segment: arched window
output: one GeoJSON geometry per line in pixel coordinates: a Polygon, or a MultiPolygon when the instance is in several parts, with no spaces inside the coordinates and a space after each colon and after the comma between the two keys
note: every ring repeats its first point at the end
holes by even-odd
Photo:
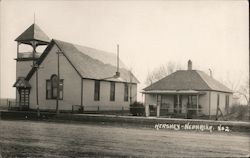
{"type": "Polygon", "coordinates": [[[57,99],[57,75],[52,75],[51,78],[51,85],[52,95],[52,99],[57,99]]]}
{"type": "Polygon", "coordinates": [[[58,79],[57,75],[52,75],[50,79],[48,80],[46,80],[46,99],[57,99],[57,90],[59,89],[59,99],[62,100],[63,98],[63,79],[60,79],[59,87],[58,89],[58,82],[57,84],[58,79]]]}

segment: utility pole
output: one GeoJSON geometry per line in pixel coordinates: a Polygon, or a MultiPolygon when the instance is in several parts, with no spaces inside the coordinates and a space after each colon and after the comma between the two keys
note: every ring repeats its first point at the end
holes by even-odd
{"type": "Polygon", "coordinates": [[[32,56],[33,60],[33,64],[31,66],[35,69],[36,77],[36,98],[37,112],[37,116],[40,117],[39,100],[38,91],[38,70],[40,67],[38,65],[37,61],[35,61],[36,59],[35,55],[36,53],[36,49],[37,43],[36,41],[32,41],[33,52],[32,56]]]}
{"type": "Polygon", "coordinates": [[[129,102],[131,106],[132,102],[132,73],[130,69],[129,74],[130,81],[129,88],[129,92],[130,90],[129,95],[129,102]]]}
{"type": "MultiPolygon", "coordinates": [[[[249,54],[249,61],[248,62],[249,68],[248,81],[249,79],[248,84],[248,104],[247,102],[248,106],[248,111],[250,114],[250,40],[248,44],[249,44],[248,52],[249,50],[248,54],[249,52],[248,56],[249,54]]],[[[247,30],[249,31],[249,35],[247,36],[250,36],[250,28],[247,30]]],[[[248,9],[250,9],[250,7],[248,4],[248,9]]],[[[249,26],[250,24],[250,19],[249,21],[249,26]]]]}
{"type": "Polygon", "coordinates": [[[38,92],[38,71],[41,67],[38,66],[38,64],[35,64],[33,67],[35,68],[36,74],[36,97],[37,111],[37,116],[40,117],[39,101],[38,92]]]}
{"type": "Polygon", "coordinates": [[[57,68],[57,92],[56,107],[56,114],[58,115],[60,113],[59,110],[59,106],[60,92],[59,88],[60,84],[60,59],[59,61],[60,57],[61,53],[62,55],[62,51],[58,51],[57,53],[58,57],[57,68]]]}

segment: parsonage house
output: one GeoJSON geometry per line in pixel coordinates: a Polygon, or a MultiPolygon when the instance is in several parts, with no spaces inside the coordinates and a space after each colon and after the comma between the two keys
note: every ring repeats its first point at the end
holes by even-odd
{"type": "Polygon", "coordinates": [[[20,36],[16,38],[17,46],[16,71],[16,81],[13,86],[16,87],[16,97],[19,108],[23,110],[34,109],[49,110],[53,110],[57,109],[63,111],[67,111],[76,108],[87,110],[129,110],[129,105],[136,101],[137,96],[137,85],[138,81],[134,75],[128,70],[115,54],[106,52],[99,50],[53,39],[51,41],[48,36],[39,28],[37,24],[32,24],[28,29],[23,32],[20,36]],[[22,52],[22,46],[29,46],[31,50],[30,52],[22,52]],[[38,53],[37,49],[41,46],[45,47],[42,53],[38,53]]]}
{"type": "Polygon", "coordinates": [[[233,92],[228,88],[216,80],[211,76],[201,71],[192,69],[192,63],[189,59],[188,64],[188,70],[179,70],[169,75],[145,88],[144,88],[142,93],[145,94],[144,100],[145,106],[145,110],[146,116],[169,117],[196,118],[203,116],[211,118],[213,116],[224,115],[228,113],[229,108],[232,103],[233,92]]]}

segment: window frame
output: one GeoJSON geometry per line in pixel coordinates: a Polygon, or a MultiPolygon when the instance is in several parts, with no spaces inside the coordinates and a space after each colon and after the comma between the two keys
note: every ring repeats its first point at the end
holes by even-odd
{"type": "Polygon", "coordinates": [[[115,101],[115,91],[116,85],[115,87],[115,82],[110,82],[110,101],[115,101]]]}
{"type": "Polygon", "coordinates": [[[229,101],[230,103],[229,99],[229,95],[225,95],[225,109],[228,114],[229,106],[229,101]]]}
{"type": "Polygon", "coordinates": [[[53,89],[54,87],[57,91],[59,89],[59,100],[63,100],[64,96],[64,79],[60,79],[59,86],[59,88],[57,86],[53,86],[52,81],[53,83],[52,79],[55,77],[56,77],[58,76],[54,74],[50,76],[52,77],[51,78],[46,80],[46,86],[45,84],[46,88],[46,100],[56,100],[57,98],[57,94],[55,97],[53,94],[53,89]],[[50,85],[51,86],[48,86],[48,82],[50,85]],[[61,84],[62,85],[61,87],[63,88],[60,88],[60,86],[61,84]],[[50,87],[50,88],[48,91],[48,87],[50,87]],[[50,94],[49,96],[49,91],[50,89],[50,94]],[[60,96],[60,94],[61,94],[63,95],[60,96]]]}
{"type": "Polygon", "coordinates": [[[100,83],[101,85],[100,81],[96,80],[95,79],[94,86],[94,101],[100,101],[100,83]]]}
{"type": "Polygon", "coordinates": [[[190,108],[196,108],[197,106],[197,95],[190,95],[188,96],[188,100],[187,104],[188,104],[190,108]]]}
{"type": "Polygon", "coordinates": [[[58,89],[57,85],[58,86],[57,84],[58,80],[58,79],[57,75],[52,75],[51,78],[51,91],[52,91],[51,95],[51,99],[57,99],[57,97],[58,91],[57,93],[58,89]],[[54,90],[56,90],[56,94],[54,94],[54,90]]]}
{"type": "Polygon", "coordinates": [[[129,101],[129,87],[128,83],[124,83],[124,101],[127,102],[129,101]]]}
{"type": "Polygon", "coordinates": [[[51,95],[52,91],[51,87],[52,89],[51,84],[51,80],[46,80],[46,99],[48,100],[49,99],[53,99],[51,98],[52,94],[51,95]],[[47,88],[50,87],[50,89],[47,88]],[[49,86],[47,85],[50,84],[49,86]],[[50,96],[49,94],[50,91],[50,96]]]}
{"type": "Polygon", "coordinates": [[[220,94],[217,94],[217,107],[221,106],[220,105],[220,94]]]}

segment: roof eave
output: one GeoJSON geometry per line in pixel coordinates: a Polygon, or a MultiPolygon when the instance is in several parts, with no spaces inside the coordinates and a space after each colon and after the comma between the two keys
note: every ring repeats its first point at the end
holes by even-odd
{"type": "Polygon", "coordinates": [[[189,90],[153,90],[149,91],[143,91],[140,93],[147,94],[205,94],[207,93],[203,91],[189,90]]]}
{"type": "MultiPolygon", "coordinates": [[[[225,91],[221,90],[209,89],[191,89],[189,90],[200,91],[212,91],[216,92],[229,93],[235,93],[232,91],[225,91]]],[[[176,90],[170,89],[160,90],[158,89],[160,91],[177,91],[188,90],[186,89],[174,89],[176,90]]],[[[145,92],[152,91],[156,91],[157,89],[149,89],[143,88],[145,89],[141,89],[145,92]]]]}

